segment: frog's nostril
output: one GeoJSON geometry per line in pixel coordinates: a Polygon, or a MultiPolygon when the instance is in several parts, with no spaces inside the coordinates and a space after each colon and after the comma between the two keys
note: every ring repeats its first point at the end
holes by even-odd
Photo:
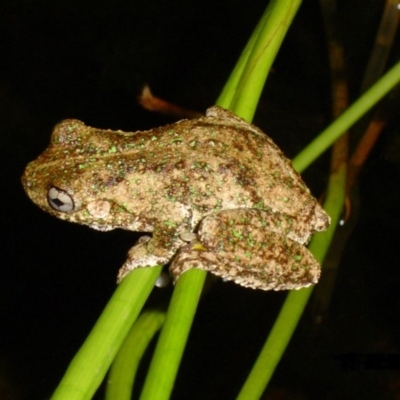
{"type": "Polygon", "coordinates": [[[47,195],[48,203],[54,210],[62,212],[69,212],[73,211],[75,207],[74,202],[71,196],[64,191],[55,187],[51,187],[48,191],[47,195]]]}

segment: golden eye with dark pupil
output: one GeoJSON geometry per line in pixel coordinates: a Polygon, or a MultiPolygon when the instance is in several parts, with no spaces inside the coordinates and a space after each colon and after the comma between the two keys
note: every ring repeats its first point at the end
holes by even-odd
{"type": "Polygon", "coordinates": [[[72,198],[66,191],[59,189],[55,187],[51,187],[48,191],[47,197],[50,207],[57,211],[62,212],[69,212],[73,211],[75,207],[74,202],[72,198]]]}

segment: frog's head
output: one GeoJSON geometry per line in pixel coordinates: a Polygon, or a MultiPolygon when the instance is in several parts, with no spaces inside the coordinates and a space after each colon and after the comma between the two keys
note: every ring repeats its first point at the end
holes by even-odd
{"type": "Polygon", "coordinates": [[[115,132],[98,130],[88,127],[80,121],[74,120],[66,120],[57,125],[54,129],[49,147],[35,160],[28,164],[23,175],[22,180],[25,191],[34,203],[47,212],[62,219],[87,225],[99,230],[109,230],[120,227],[127,228],[134,223],[135,216],[124,207],[127,194],[127,189],[124,178],[126,174],[125,167],[121,161],[121,155],[118,155],[118,138],[115,132]]]}

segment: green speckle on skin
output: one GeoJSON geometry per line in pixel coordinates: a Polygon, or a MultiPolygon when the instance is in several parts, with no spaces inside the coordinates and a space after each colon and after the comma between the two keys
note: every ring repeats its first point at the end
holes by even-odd
{"type": "Polygon", "coordinates": [[[128,209],[128,203],[124,202],[118,207],[118,211],[126,211],[124,210],[128,209]]]}
{"type": "Polygon", "coordinates": [[[289,217],[291,216],[286,216],[286,214],[284,217],[286,221],[287,222],[291,225],[293,225],[293,218],[289,217]]]}
{"type": "Polygon", "coordinates": [[[108,152],[111,154],[112,153],[116,153],[117,149],[115,145],[113,145],[113,146],[109,148],[108,152]]]}
{"type": "Polygon", "coordinates": [[[240,238],[241,240],[242,236],[241,232],[238,231],[234,229],[231,230],[231,231],[233,235],[235,238],[240,238]]]}
{"type": "Polygon", "coordinates": [[[176,228],[177,226],[178,225],[174,222],[170,221],[164,221],[164,225],[165,225],[172,228],[176,228]]]}
{"type": "Polygon", "coordinates": [[[181,137],[177,137],[179,138],[174,138],[169,142],[172,144],[179,142],[183,142],[183,138],[181,137]]]}
{"type": "Polygon", "coordinates": [[[245,254],[246,258],[250,258],[248,259],[252,258],[252,252],[248,251],[246,251],[245,254]]]}
{"type": "Polygon", "coordinates": [[[247,239],[247,244],[251,247],[253,247],[255,243],[255,241],[252,235],[250,234],[247,239]]]}
{"type": "Polygon", "coordinates": [[[300,255],[295,255],[294,258],[296,261],[301,261],[302,260],[302,256],[300,255]]]}
{"type": "Polygon", "coordinates": [[[292,181],[288,182],[290,181],[286,181],[285,184],[286,188],[290,190],[291,190],[293,186],[293,182],[292,181]]]}
{"type": "Polygon", "coordinates": [[[222,208],[222,201],[220,200],[219,199],[216,205],[215,210],[221,210],[222,208]]]}

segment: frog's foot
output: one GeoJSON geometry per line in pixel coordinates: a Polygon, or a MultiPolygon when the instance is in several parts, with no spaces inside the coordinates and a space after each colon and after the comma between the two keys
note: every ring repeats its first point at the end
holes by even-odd
{"type": "MultiPolygon", "coordinates": [[[[225,218],[230,213],[222,212],[206,217],[200,224],[197,238],[184,246],[179,250],[170,267],[170,271],[175,281],[182,273],[191,268],[199,268],[210,272],[227,280],[231,280],[243,286],[265,290],[283,290],[298,289],[317,283],[320,275],[320,267],[318,263],[306,247],[282,234],[265,228],[259,229],[257,224],[247,218],[237,219],[232,226],[232,218],[225,218]]],[[[250,213],[251,218],[255,213],[250,213]]]]}
{"type": "Polygon", "coordinates": [[[138,241],[136,245],[132,247],[129,251],[125,262],[118,272],[117,283],[120,283],[125,276],[131,271],[137,268],[149,267],[159,265],[163,265],[168,263],[176,252],[179,247],[184,242],[179,239],[173,242],[170,247],[162,247],[155,243],[155,239],[148,236],[142,236],[138,241]]]}

